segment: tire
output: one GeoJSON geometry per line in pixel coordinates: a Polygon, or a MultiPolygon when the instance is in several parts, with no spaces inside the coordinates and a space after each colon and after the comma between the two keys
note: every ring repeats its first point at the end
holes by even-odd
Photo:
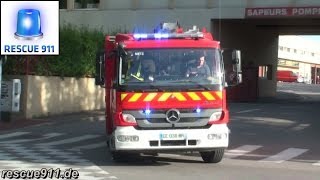
{"type": "Polygon", "coordinates": [[[217,150],[202,152],[200,152],[200,154],[202,158],[205,163],[218,163],[222,160],[224,153],[224,149],[215,149],[217,150]]]}

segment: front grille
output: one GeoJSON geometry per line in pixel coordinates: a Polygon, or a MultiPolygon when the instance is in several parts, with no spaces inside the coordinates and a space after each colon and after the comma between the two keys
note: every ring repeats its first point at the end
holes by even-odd
{"type": "Polygon", "coordinates": [[[164,129],[187,128],[202,128],[202,127],[206,128],[211,115],[215,112],[219,112],[223,109],[203,109],[199,112],[197,112],[193,109],[189,108],[190,109],[178,109],[180,113],[180,119],[179,121],[175,123],[171,123],[166,120],[166,112],[170,109],[153,109],[150,114],[145,114],[143,110],[129,110],[123,111],[123,113],[128,114],[130,114],[136,118],[137,124],[137,128],[144,129],[158,129],[156,128],[164,129]]]}
{"type": "MultiPolygon", "coordinates": [[[[179,121],[179,123],[193,123],[198,121],[202,118],[200,117],[190,117],[186,118],[181,118],[179,121]]],[[[164,118],[147,118],[149,119],[145,119],[150,123],[155,123],[153,124],[162,123],[168,123],[166,119],[164,118]]]]}
{"type": "MultiPolygon", "coordinates": [[[[153,113],[158,114],[164,114],[170,109],[156,109],[152,111],[153,113]]],[[[179,109],[180,113],[195,113],[196,111],[196,109],[179,109]]]]}
{"type": "Polygon", "coordinates": [[[161,140],[161,146],[186,146],[186,140],[161,140]]]}
{"type": "Polygon", "coordinates": [[[195,140],[188,140],[188,145],[197,145],[197,141],[195,140]]]}
{"type": "Polygon", "coordinates": [[[133,127],[137,130],[158,130],[171,129],[169,130],[176,129],[208,129],[213,125],[207,124],[206,126],[202,126],[200,127],[196,126],[190,127],[176,127],[172,126],[166,127],[149,127],[147,128],[143,127],[135,126],[133,127]]]}
{"type": "Polygon", "coordinates": [[[184,140],[160,140],[162,141],[152,140],[154,141],[149,141],[149,143],[151,147],[155,147],[160,146],[161,143],[161,146],[184,146],[188,145],[189,146],[193,146],[197,145],[197,140],[186,140],[188,141],[184,140]],[[185,143],[188,142],[188,144],[185,143]],[[160,141],[160,145],[159,143],[160,141]]]}
{"type": "Polygon", "coordinates": [[[150,146],[159,146],[159,141],[150,141],[149,144],[150,142],[150,146]]]}

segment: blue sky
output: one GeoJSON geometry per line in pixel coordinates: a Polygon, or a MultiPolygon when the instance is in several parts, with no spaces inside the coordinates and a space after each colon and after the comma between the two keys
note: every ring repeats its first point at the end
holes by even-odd
{"type": "Polygon", "coordinates": [[[300,36],[306,39],[314,41],[320,44],[320,35],[316,36],[317,35],[303,35],[305,36],[300,36]]]}

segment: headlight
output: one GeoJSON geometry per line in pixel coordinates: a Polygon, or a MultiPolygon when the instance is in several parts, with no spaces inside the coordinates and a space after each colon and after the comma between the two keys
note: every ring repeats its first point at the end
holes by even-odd
{"type": "Polygon", "coordinates": [[[222,111],[220,112],[214,112],[210,117],[209,122],[212,122],[220,120],[220,119],[222,115],[222,111]]]}
{"type": "Polygon", "coordinates": [[[133,115],[129,114],[123,114],[122,117],[123,115],[123,119],[125,122],[132,123],[136,123],[135,117],[133,115]]]}

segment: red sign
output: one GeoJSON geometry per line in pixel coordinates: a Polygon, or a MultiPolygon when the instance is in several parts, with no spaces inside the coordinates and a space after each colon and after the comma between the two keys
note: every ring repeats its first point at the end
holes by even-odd
{"type": "Polygon", "coordinates": [[[320,17],[320,7],[273,7],[271,8],[246,8],[246,15],[245,13],[246,18],[260,18],[273,17],[271,18],[278,17],[320,17]]]}

